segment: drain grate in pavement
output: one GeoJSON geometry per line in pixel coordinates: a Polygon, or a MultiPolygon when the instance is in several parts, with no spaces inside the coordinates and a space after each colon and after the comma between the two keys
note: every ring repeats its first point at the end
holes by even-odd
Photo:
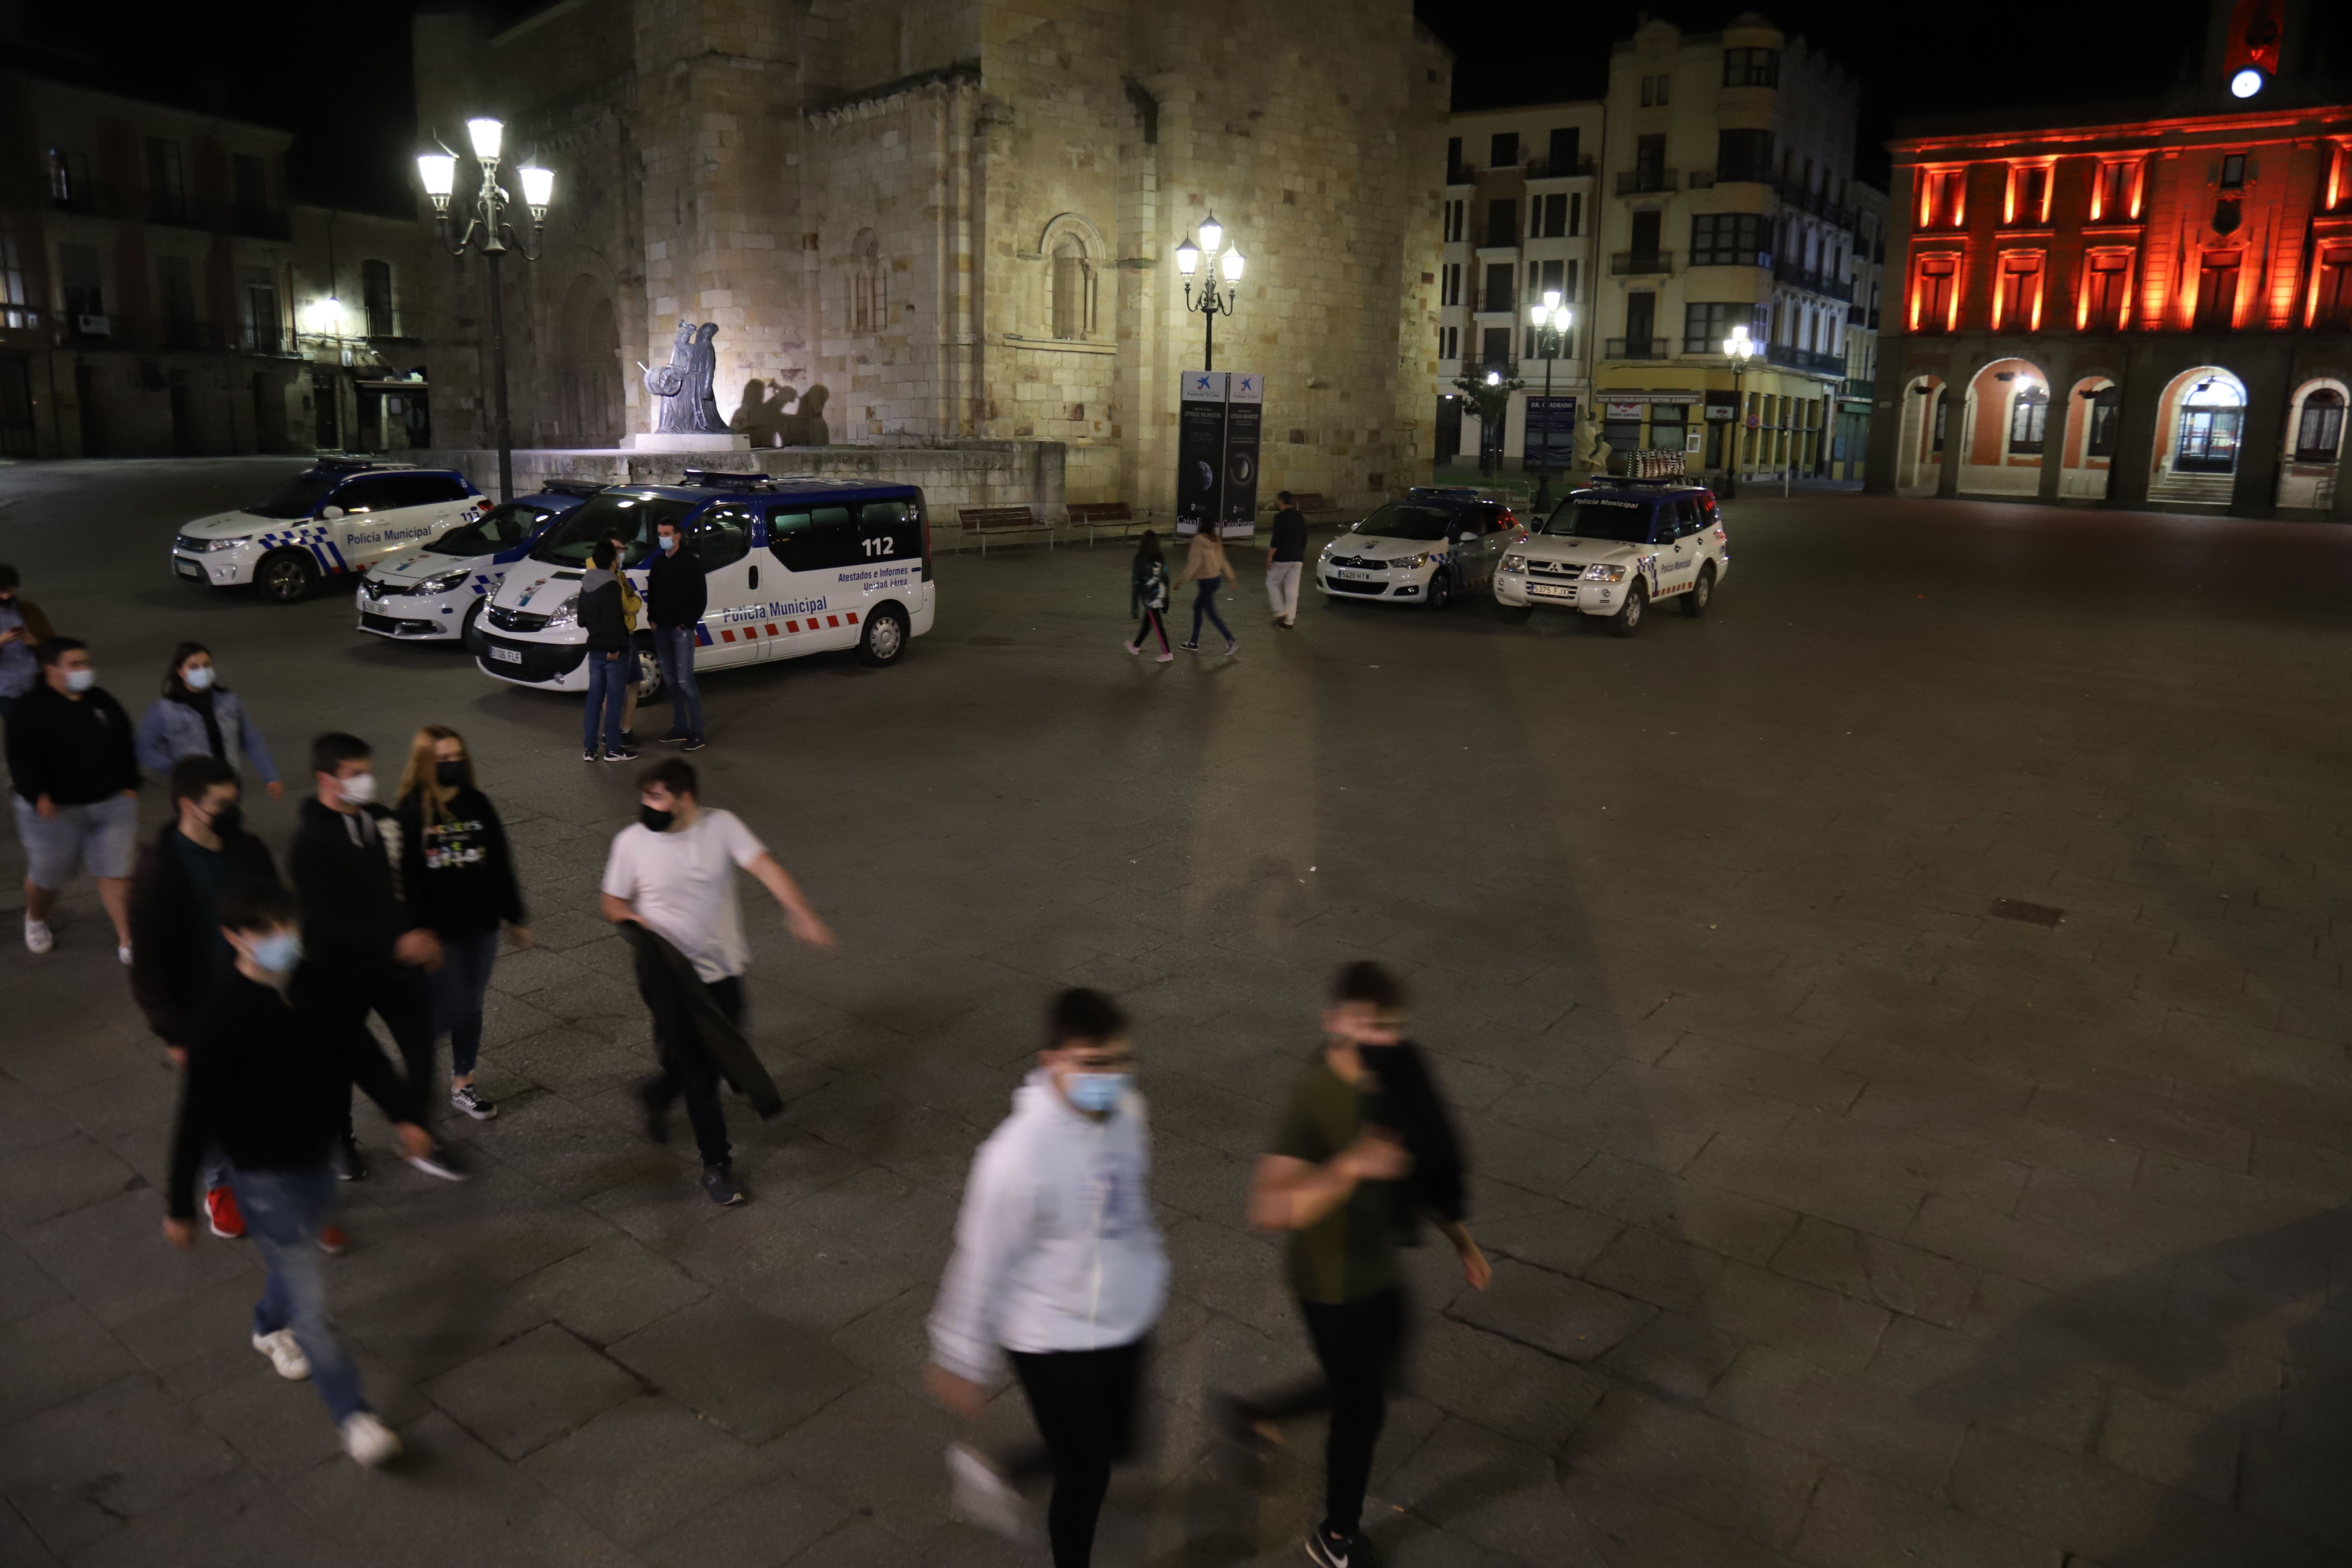
{"type": "Polygon", "coordinates": [[[1996,898],[1991,903],[1987,912],[1991,916],[2053,928],[2062,922],[2065,913],[2062,909],[2004,898],[1996,898]]]}

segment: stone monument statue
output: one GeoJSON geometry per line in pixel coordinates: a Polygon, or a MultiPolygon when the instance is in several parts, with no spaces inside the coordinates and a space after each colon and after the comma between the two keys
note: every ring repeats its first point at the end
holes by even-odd
{"type": "Polygon", "coordinates": [[[718,409],[715,396],[717,323],[696,323],[680,319],[668,363],[658,368],[639,364],[646,390],[658,400],[653,433],[632,437],[637,450],[739,450],[750,447],[747,436],[731,431],[718,409]]]}

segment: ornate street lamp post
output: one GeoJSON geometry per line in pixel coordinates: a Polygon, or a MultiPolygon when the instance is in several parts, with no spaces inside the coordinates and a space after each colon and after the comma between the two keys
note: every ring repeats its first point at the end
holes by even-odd
{"type": "Polygon", "coordinates": [[[1722,493],[1725,499],[1736,499],[1738,491],[1738,472],[1740,461],[1740,445],[1747,426],[1742,379],[1745,366],[1756,351],[1745,324],[1734,326],[1723,345],[1723,351],[1731,361],[1735,373],[1735,415],[1722,493]]]}
{"type": "Polygon", "coordinates": [[[1550,503],[1549,479],[1552,377],[1553,364],[1560,351],[1567,330],[1573,324],[1573,308],[1562,303],[1559,290],[1547,290],[1539,302],[1531,308],[1531,321],[1537,334],[1537,349],[1544,363],[1545,437],[1538,463],[1539,480],[1532,509],[1538,517],[1548,514],[1550,503]]]}
{"type": "Polygon", "coordinates": [[[1212,214],[1198,227],[1198,244],[1190,238],[1180,244],[1174,252],[1178,268],[1183,279],[1186,308],[1204,316],[1204,371],[1213,370],[1213,325],[1216,316],[1234,313],[1235,286],[1244,275],[1244,258],[1237,247],[1226,247],[1224,230],[1212,214]],[[1212,264],[1213,276],[1203,279],[1196,300],[1192,281],[1205,258],[1212,264]],[[1221,272],[1226,285],[1221,295],[1213,274],[1221,272]]]}
{"type": "MultiPolygon", "coordinates": [[[[499,500],[512,499],[511,446],[499,263],[510,247],[527,261],[537,261],[539,255],[508,220],[508,210],[516,203],[498,180],[504,126],[494,117],[467,120],[468,137],[482,178],[464,230],[451,241],[451,205],[458,158],[442,143],[438,152],[419,154],[416,160],[422,183],[433,204],[440,237],[452,257],[462,257],[473,248],[487,258],[489,272],[489,313],[493,365],[495,432],[498,448],[499,500]]],[[[533,160],[517,170],[531,220],[530,236],[534,242],[543,227],[552,192],[554,175],[533,160]]]]}

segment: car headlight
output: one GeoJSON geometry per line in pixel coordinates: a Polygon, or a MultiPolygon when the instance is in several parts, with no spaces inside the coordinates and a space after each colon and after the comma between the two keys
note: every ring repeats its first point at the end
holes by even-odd
{"type": "Polygon", "coordinates": [[[1528,558],[1520,554],[1508,554],[1504,557],[1501,563],[1501,570],[1509,573],[1520,573],[1525,571],[1528,558]]]}
{"type": "Polygon", "coordinates": [[[203,542],[202,548],[208,552],[230,549],[247,543],[253,538],[251,534],[216,538],[203,542]]]}
{"type": "Polygon", "coordinates": [[[1391,558],[1384,563],[1393,571],[1415,571],[1429,564],[1433,558],[1430,552],[1422,552],[1411,556],[1391,558]]]}
{"type": "Polygon", "coordinates": [[[1588,567],[1582,574],[1586,580],[1597,582],[1613,583],[1621,581],[1627,575],[1627,568],[1621,564],[1604,564],[1597,563],[1588,567]]]}
{"type": "Polygon", "coordinates": [[[469,569],[459,569],[435,576],[415,584],[408,591],[419,595],[429,595],[446,592],[464,584],[471,575],[469,569]]]}
{"type": "Polygon", "coordinates": [[[577,621],[578,597],[576,594],[562,602],[549,616],[545,624],[547,630],[575,625],[577,621]]]}

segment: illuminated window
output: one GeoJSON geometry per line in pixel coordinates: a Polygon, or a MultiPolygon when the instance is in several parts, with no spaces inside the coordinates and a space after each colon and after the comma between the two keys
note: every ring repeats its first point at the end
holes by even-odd
{"type": "Polygon", "coordinates": [[[2311,325],[2337,330],[2352,329],[2352,248],[2332,248],[2322,252],[2316,270],[2311,325]]]}
{"type": "Polygon", "coordinates": [[[1956,300],[1958,258],[1950,256],[1927,256],[1920,258],[1913,287],[1910,331],[1921,333],[1943,333],[1952,330],[1956,300]]]}
{"type": "Polygon", "coordinates": [[[2240,255],[2236,251],[2207,253],[2200,267],[2193,324],[2199,331],[2228,331],[2233,327],[2239,289],[2240,255]]]}
{"type": "Polygon", "coordinates": [[[2011,454],[2038,455],[2043,451],[2048,407],[2047,390],[2038,383],[2023,384],[2017,393],[2011,405],[2008,448],[2011,454]]]}
{"type": "Polygon", "coordinates": [[[2111,163],[2100,165],[2092,185],[2090,215],[2092,221],[2122,221],[2128,211],[2131,164],[2111,163]]]}
{"type": "Polygon", "coordinates": [[[2037,164],[2015,168],[2011,171],[2006,221],[2014,225],[2037,226],[2045,221],[2050,182],[2049,166],[2037,164]]]}
{"type": "Polygon", "coordinates": [[[1997,329],[2031,331],[2040,330],[2042,260],[2039,252],[2003,255],[1993,305],[1993,326],[1997,329]]]}
{"type": "Polygon", "coordinates": [[[1964,222],[1965,169],[1924,170],[1920,177],[1920,203],[1917,226],[1922,228],[1959,227],[1964,222]]]}
{"type": "Polygon", "coordinates": [[[2080,326],[2086,331],[2116,331],[2126,326],[2131,258],[2127,252],[2093,252],[2086,258],[2080,326]]]}
{"type": "Polygon", "coordinates": [[[2336,463],[2342,440],[2346,406],[2344,396],[2331,388],[2318,388],[2305,398],[2297,428],[2294,460],[2308,463],[2336,463]]]}

